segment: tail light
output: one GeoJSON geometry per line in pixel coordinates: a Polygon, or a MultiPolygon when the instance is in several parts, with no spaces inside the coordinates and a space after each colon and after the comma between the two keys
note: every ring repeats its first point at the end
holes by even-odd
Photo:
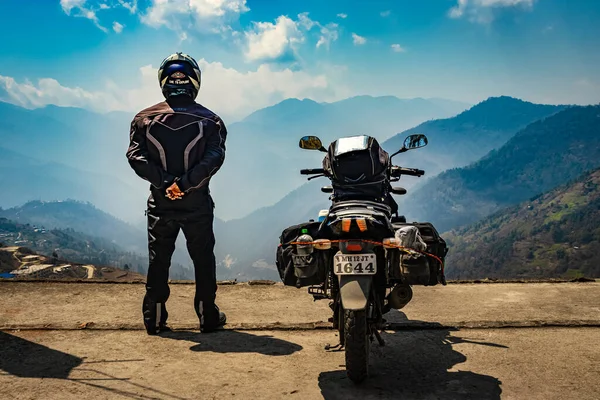
{"type": "Polygon", "coordinates": [[[357,217],[356,222],[361,232],[363,232],[367,231],[367,223],[365,218],[358,218],[357,217]]]}
{"type": "Polygon", "coordinates": [[[344,232],[348,232],[350,231],[352,219],[350,218],[346,218],[342,219],[342,231],[344,232]]]}
{"type": "Polygon", "coordinates": [[[363,250],[363,246],[361,242],[348,242],[345,246],[346,250],[349,251],[355,252],[359,252],[363,250]]]}

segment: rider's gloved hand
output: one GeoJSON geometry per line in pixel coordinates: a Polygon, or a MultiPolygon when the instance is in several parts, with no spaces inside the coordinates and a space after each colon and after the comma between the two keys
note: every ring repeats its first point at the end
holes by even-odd
{"type": "Polygon", "coordinates": [[[180,189],[177,184],[177,182],[174,182],[173,184],[166,189],[166,196],[171,200],[175,200],[180,199],[183,197],[184,193],[180,189]]]}

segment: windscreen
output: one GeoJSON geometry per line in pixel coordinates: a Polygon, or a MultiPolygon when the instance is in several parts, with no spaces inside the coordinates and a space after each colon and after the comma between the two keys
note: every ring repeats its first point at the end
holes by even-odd
{"type": "Polygon", "coordinates": [[[369,137],[365,135],[360,136],[355,136],[351,137],[341,138],[336,141],[334,156],[337,156],[346,153],[359,150],[364,150],[368,149],[368,141],[369,137]]]}

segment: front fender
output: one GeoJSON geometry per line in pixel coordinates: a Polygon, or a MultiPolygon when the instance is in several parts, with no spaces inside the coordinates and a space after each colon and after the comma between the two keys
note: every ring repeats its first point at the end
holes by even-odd
{"type": "Polygon", "coordinates": [[[366,308],[372,286],[373,276],[347,275],[338,275],[340,291],[340,296],[343,308],[346,310],[361,310],[366,308]]]}

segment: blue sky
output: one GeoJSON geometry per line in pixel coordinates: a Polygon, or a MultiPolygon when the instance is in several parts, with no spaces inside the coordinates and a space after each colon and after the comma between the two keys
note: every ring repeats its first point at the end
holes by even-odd
{"type": "Polygon", "coordinates": [[[490,96],[509,95],[536,102],[590,104],[600,102],[600,1],[594,0],[346,0],[137,0],[40,0],[26,3],[15,0],[1,0],[0,5],[0,36],[4,38],[0,50],[0,99],[28,107],[37,107],[49,104],[82,107],[98,111],[124,110],[132,111],[162,100],[154,73],[163,57],[175,51],[186,51],[201,62],[204,80],[199,100],[220,113],[235,118],[288,97],[310,98],[320,101],[332,101],[359,94],[394,95],[401,97],[439,97],[475,103],[490,96]]]}

